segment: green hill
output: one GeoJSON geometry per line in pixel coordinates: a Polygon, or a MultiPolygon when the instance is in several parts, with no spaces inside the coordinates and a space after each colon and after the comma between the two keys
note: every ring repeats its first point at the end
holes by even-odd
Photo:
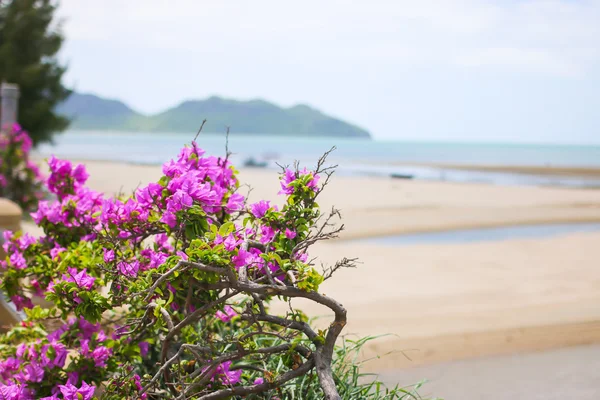
{"type": "Polygon", "coordinates": [[[128,130],[135,125],[135,121],[144,119],[142,115],[136,112],[120,101],[116,100],[104,99],[94,95],[88,94],[82,94],[74,92],[66,101],[58,106],[57,112],[66,116],[72,119],[71,128],[84,130],[87,129],[92,130],[96,129],[107,130],[120,130],[124,129],[128,130]]]}
{"type": "Polygon", "coordinates": [[[317,110],[305,105],[298,105],[288,108],[282,108],[274,104],[261,100],[237,101],[214,96],[204,100],[186,101],[175,107],[154,115],[146,116],[136,112],[120,101],[104,99],[90,94],[73,93],[67,100],[57,108],[58,112],[72,119],[71,130],[110,130],[156,132],[193,132],[197,130],[202,120],[206,119],[205,132],[223,133],[226,126],[230,126],[232,134],[269,134],[285,136],[330,136],[364,138],[370,138],[370,134],[365,130],[343,121],[326,115],[317,110]]]}

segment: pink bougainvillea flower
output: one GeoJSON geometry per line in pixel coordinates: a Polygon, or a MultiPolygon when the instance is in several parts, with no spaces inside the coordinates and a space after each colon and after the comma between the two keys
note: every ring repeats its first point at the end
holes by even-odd
{"type": "Polygon", "coordinates": [[[177,224],[177,218],[175,214],[171,212],[164,212],[162,216],[160,221],[168,225],[169,227],[174,228],[177,224]]]}
{"type": "Polygon", "coordinates": [[[48,161],[48,165],[51,173],[47,180],[47,186],[51,193],[56,194],[61,199],[70,194],[76,193],[79,188],[81,188],[89,176],[83,165],[77,165],[74,169],[70,161],[64,160],[60,160],[53,156],[52,155],[48,161]]]}
{"type": "Polygon", "coordinates": [[[3,231],[2,233],[5,244],[6,243],[10,242],[13,236],[13,232],[9,230],[5,230],[7,231],[3,231]]]}
{"type": "Polygon", "coordinates": [[[266,213],[271,206],[269,201],[262,200],[258,202],[251,205],[250,208],[251,213],[257,218],[263,218],[266,213]]]}
{"type": "MultiPolygon", "coordinates": [[[[135,374],[133,378],[134,378],[134,383],[138,392],[140,392],[144,389],[143,388],[141,384],[141,377],[137,374],[135,374]]],[[[144,393],[138,397],[142,400],[146,400],[147,399],[147,395],[148,394],[144,393]]]]}
{"type": "Polygon", "coordinates": [[[11,265],[17,269],[25,269],[27,266],[25,258],[24,258],[22,253],[18,253],[16,252],[12,254],[11,254],[9,258],[11,265]]]}
{"type": "Polygon", "coordinates": [[[32,309],[34,306],[32,302],[29,298],[19,295],[15,295],[10,298],[13,303],[18,311],[22,311],[25,308],[32,309]]]}
{"type": "Polygon", "coordinates": [[[55,247],[50,250],[50,254],[53,260],[56,260],[59,254],[67,250],[67,249],[56,244],[55,247]]]}
{"type": "Polygon", "coordinates": [[[82,332],[82,337],[85,339],[89,339],[96,333],[102,330],[100,323],[93,324],[89,322],[82,317],[78,318],[80,319],[75,319],[71,321],[71,325],[77,323],[78,327],[82,332]]]}
{"type": "Polygon", "coordinates": [[[25,367],[23,375],[26,381],[31,382],[41,382],[44,376],[44,369],[39,365],[34,364],[30,364],[25,367]]]}
{"type": "Polygon", "coordinates": [[[67,352],[67,350],[64,344],[60,343],[52,343],[52,347],[54,351],[55,356],[53,361],[52,362],[54,366],[59,368],[63,368],[66,362],[67,352]]]}
{"type": "Polygon", "coordinates": [[[33,174],[36,179],[42,179],[42,175],[38,166],[36,163],[30,160],[27,160],[25,165],[33,174]]]}
{"type": "Polygon", "coordinates": [[[293,193],[294,189],[291,184],[292,182],[296,180],[296,176],[295,172],[289,169],[286,169],[280,179],[281,179],[280,183],[282,190],[278,193],[281,194],[289,195],[293,193]]]}
{"type": "Polygon", "coordinates": [[[320,177],[320,176],[316,174],[312,177],[314,178],[306,185],[311,188],[316,192],[317,190],[318,192],[318,184],[320,177]]]}
{"type": "Polygon", "coordinates": [[[293,258],[296,260],[301,262],[306,263],[308,259],[308,254],[306,253],[297,253],[299,254],[295,254],[293,258]]]}
{"type": "Polygon", "coordinates": [[[232,371],[230,369],[231,365],[231,361],[226,361],[218,366],[216,370],[216,374],[218,374],[223,384],[228,385],[234,385],[240,382],[241,378],[242,370],[240,369],[232,371]]]}
{"type": "Polygon", "coordinates": [[[276,233],[274,229],[267,225],[261,225],[260,230],[261,236],[259,240],[261,243],[266,244],[272,241],[276,233]]]}
{"type": "Polygon", "coordinates": [[[18,345],[16,351],[16,355],[18,358],[22,358],[28,348],[28,346],[26,343],[22,343],[18,345]]]}
{"type": "Polygon", "coordinates": [[[106,367],[106,362],[112,353],[112,350],[104,346],[98,346],[92,351],[90,356],[94,361],[96,367],[106,367]]]}
{"type": "Polygon", "coordinates": [[[185,252],[179,250],[175,253],[179,256],[180,256],[183,261],[188,261],[189,257],[188,256],[185,252]]]}
{"type": "Polygon", "coordinates": [[[177,190],[174,195],[170,197],[167,201],[167,210],[173,213],[180,211],[185,208],[191,207],[193,203],[193,198],[189,194],[182,190],[177,190]]]}
{"type": "Polygon", "coordinates": [[[155,236],[155,243],[162,249],[166,251],[171,251],[173,250],[173,246],[169,243],[169,238],[166,234],[162,233],[155,236]]]}
{"type": "Polygon", "coordinates": [[[27,389],[27,384],[17,384],[11,383],[7,385],[0,383],[0,399],[5,400],[33,400],[34,397],[29,389],[27,389]]]}
{"type": "Polygon", "coordinates": [[[153,205],[156,200],[160,199],[163,190],[162,186],[156,183],[150,183],[148,186],[138,189],[136,193],[136,197],[137,201],[141,206],[145,207],[149,207],[153,205]]]}
{"type": "Polygon", "coordinates": [[[71,282],[75,282],[80,288],[89,290],[94,286],[95,278],[87,274],[86,268],[80,271],[76,271],[78,269],[67,267],[68,275],[63,275],[63,280],[71,282]]]}
{"type": "Polygon", "coordinates": [[[153,269],[157,268],[165,262],[168,257],[167,253],[157,252],[153,251],[149,249],[149,257],[150,261],[147,267],[153,269]]]}
{"type": "Polygon", "coordinates": [[[295,181],[300,177],[310,175],[310,177],[306,185],[306,186],[310,188],[316,192],[318,188],[319,175],[313,173],[304,168],[303,170],[296,172],[286,169],[280,179],[281,190],[279,194],[291,195],[294,191],[294,188],[292,184],[295,181]]]}
{"type": "Polygon", "coordinates": [[[68,378],[67,383],[73,385],[77,386],[79,383],[79,373],[76,371],[71,371],[73,372],[68,372],[67,375],[68,378]]]}
{"type": "Polygon", "coordinates": [[[224,322],[229,322],[234,317],[238,315],[238,314],[231,306],[227,305],[225,305],[223,311],[220,310],[215,313],[215,316],[224,322]]]}
{"type": "Polygon", "coordinates": [[[103,259],[105,263],[111,263],[115,258],[115,253],[113,249],[104,249],[103,259]]]}
{"type": "Polygon", "coordinates": [[[79,164],[73,169],[72,176],[74,178],[78,185],[82,185],[86,182],[89,177],[89,175],[86,170],[84,165],[80,164],[79,164]]]}
{"type": "Polygon", "coordinates": [[[122,261],[117,264],[117,268],[121,274],[122,274],[129,277],[136,277],[138,273],[139,269],[139,261],[135,260],[134,261],[128,262],[122,261]]]}
{"type": "Polygon", "coordinates": [[[176,290],[174,286],[169,282],[166,286],[167,286],[167,290],[168,290],[173,294],[175,295],[176,294],[176,290]]]}
{"type": "Polygon", "coordinates": [[[140,349],[140,353],[142,357],[144,357],[148,354],[149,348],[149,343],[145,341],[142,341],[138,343],[138,345],[140,349]]]}
{"type": "Polygon", "coordinates": [[[233,251],[236,247],[238,244],[238,242],[232,233],[223,241],[224,246],[227,251],[233,251]]]}
{"type": "Polygon", "coordinates": [[[226,207],[226,211],[232,213],[230,212],[238,211],[242,210],[244,201],[245,199],[243,195],[237,193],[233,193],[229,198],[226,207]]]}
{"type": "Polygon", "coordinates": [[[37,241],[33,236],[28,233],[24,233],[17,241],[17,244],[20,249],[20,250],[24,251],[25,250],[30,246],[36,243],[37,241]]]}
{"type": "Polygon", "coordinates": [[[291,230],[288,228],[286,228],[285,233],[286,238],[290,239],[290,240],[295,238],[296,236],[296,232],[291,230]]]}
{"type": "Polygon", "coordinates": [[[237,255],[233,256],[232,259],[234,266],[238,268],[249,264],[252,255],[248,251],[243,249],[244,248],[240,248],[237,255]]]}
{"type": "Polygon", "coordinates": [[[57,385],[65,400],[91,400],[93,397],[95,389],[95,386],[89,385],[83,380],[81,387],[79,388],[69,382],[65,385],[57,385]]]}
{"type": "Polygon", "coordinates": [[[0,374],[4,381],[8,380],[11,377],[13,372],[17,370],[20,366],[21,364],[19,360],[13,357],[8,357],[7,359],[0,361],[0,374]]]}

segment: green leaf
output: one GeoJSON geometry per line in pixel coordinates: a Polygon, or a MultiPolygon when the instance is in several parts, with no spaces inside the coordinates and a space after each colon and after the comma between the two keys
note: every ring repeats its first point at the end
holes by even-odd
{"type": "Polygon", "coordinates": [[[280,266],[283,264],[281,257],[276,253],[270,253],[270,254],[277,262],[280,266]]]}
{"type": "Polygon", "coordinates": [[[45,309],[41,308],[38,304],[34,308],[30,309],[25,308],[24,311],[29,319],[34,320],[38,320],[47,318],[50,315],[51,309],[45,309]]]}
{"type": "Polygon", "coordinates": [[[232,233],[235,228],[235,225],[231,222],[225,222],[219,229],[219,235],[223,236],[223,237],[227,236],[232,233]]]}

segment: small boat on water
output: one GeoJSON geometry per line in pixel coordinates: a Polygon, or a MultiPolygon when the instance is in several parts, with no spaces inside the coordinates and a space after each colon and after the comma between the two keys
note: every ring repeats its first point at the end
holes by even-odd
{"type": "Polygon", "coordinates": [[[411,174],[393,173],[390,176],[391,178],[396,179],[413,179],[415,175],[411,174]]]}
{"type": "Polygon", "coordinates": [[[268,162],[264,160],[258,160],[253,157],[249,157],[243,162],[243,166],[245,167],[260,168],[265,168],[268,166],[268,162]]]}

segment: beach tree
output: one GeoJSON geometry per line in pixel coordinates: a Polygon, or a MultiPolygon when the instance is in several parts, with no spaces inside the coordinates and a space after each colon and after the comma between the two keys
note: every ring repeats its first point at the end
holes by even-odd
{"type": "Polygon", "coordinates": [[[360,372],[348,354],[360,348],[364,341],[351,342],[340,340],[346,321],[346,310],[338,301],[322,293],[319,286],[341,268],[354,266],[354,260],[344,258],[335,264],[318,269],[309,254],[312,244],[336,237],[344,227],[336,223],[341,215],[336,208],[323,213],[316,202],[332,176],[333,168],[326,165],[326,157],[321,158],[314,169],[284,168],[280,175],[281,206],[262,199],[249,204],[228,157],[206,156],[194,141],[174,159],[164,164],[162,179],[137,189],[131,196],[107,197],[85,186],[88,176],[85,167],[52,157],[48,161],[50,172],[46,187],[57,199],[41,202],[32,217],[45,234],[38,238],[19,232],[4,234],[4,248],[8,255],[2,262],[0,287],[27,319],[0,337],[0,398],[84,399],[276,399],[291,398],[314,399],[400,399],[415,395],[399,387],[387,389],[376,381],[359,382],[360,372]],[[330,310],[331,320],[319,327],[292,302],[299,298],[317,303],[330,310]],[[282,314],[271,312],[269,305],[275,300],[288,302],[288,310],[282,314]]]}
{"type": "Polygon", "coordinates": [[[17,123],[0,132],[0,197],[7,198],[13,201],[21,207],[25,212],[34,211],[37,207],[39,201],[45,197],[45,193],[43,187],[43,180],[37,164],[30,159],[30,153],[32,146],[32,141],[28,134],[17,123]]]}
{"type": "Polygon", "coordinates": [[[56,1],[46,0],[2,0],[0,4],[0,81],[18,84],[20,89],[19,106],[19,119],[24,129],[29,132],[34,144],[50,141],[53,134],[65,130],[69,123],[68,119],[56,113],[54,108],[69,96],[70,92],[62,83],[62,78],[66,68],[58,62],[57,55],[63,42],[63,37],[59,24],[55,21],[56,1]]]}

